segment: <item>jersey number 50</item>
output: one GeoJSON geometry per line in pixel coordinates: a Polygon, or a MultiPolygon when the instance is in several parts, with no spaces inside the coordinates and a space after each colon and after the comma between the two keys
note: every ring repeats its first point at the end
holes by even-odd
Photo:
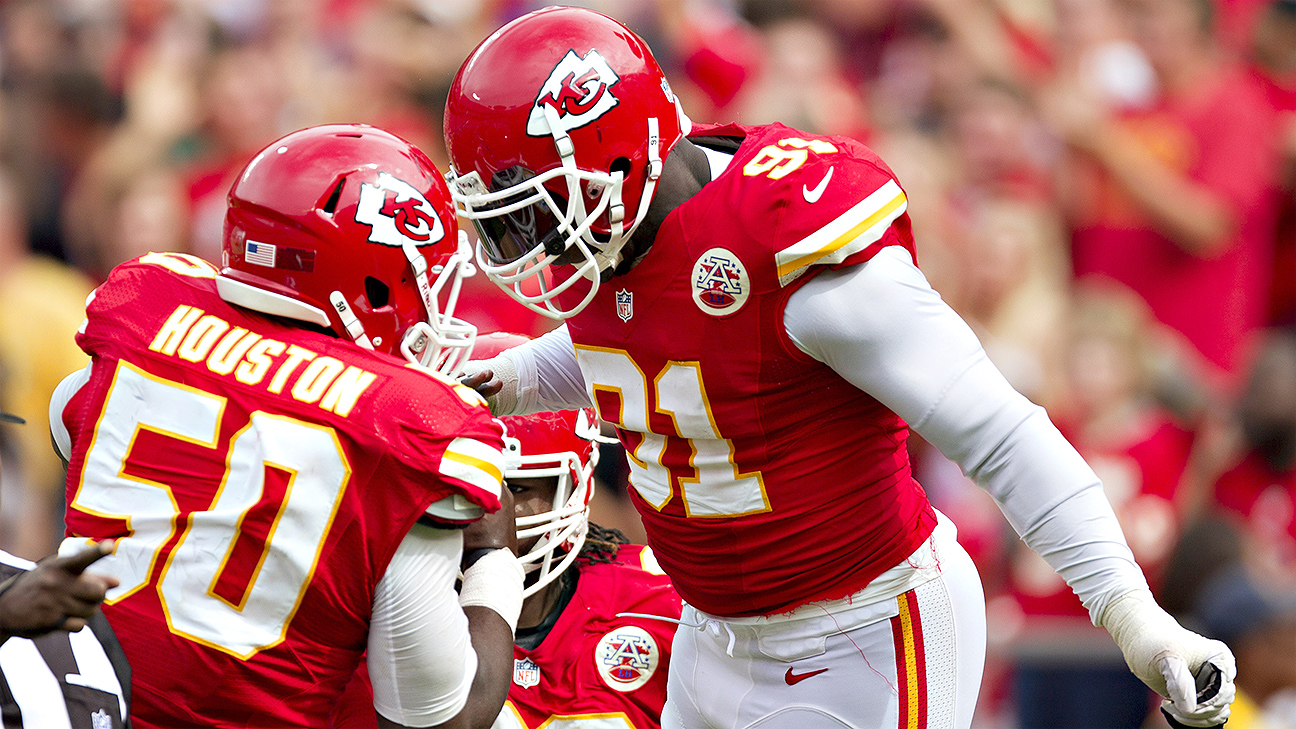
{"type": "Polygon", "coordinates": [[[142,431],[216,451],[227,402],[226,398],[155,376],[122,361],[114,376],[84,462],[81,481],[69,508],[94,516],[126,522],[129,535],[118,540],[115,552],[95,567],[120,579],[121,585],[108,593],[109,605],[148,587],[156,570],[156,589],[171,632],[245,659],[281,642],[308,586],[352,471],[335,432],[330,428],[260,411],[253,412],[230,440],[227,453],[212,455],[226,464],[218,486],[204,510],[181,510],[172,484],[149,478],[144,469],[128,469],[127,462],[142,431]],[[159,570],[156,563],[178,528],[182,533],[159,570]]]}

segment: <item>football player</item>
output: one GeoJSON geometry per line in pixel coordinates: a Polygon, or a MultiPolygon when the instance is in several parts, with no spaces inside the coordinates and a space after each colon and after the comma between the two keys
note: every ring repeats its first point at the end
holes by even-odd
{"type": "Polygon", "coordinates": [[[1065,578],[1097,623],[1109,629],[1136,675],[1165,697],[1169,712],[1187,724],[1205,727],[1227,717],[1235,668],[1227,647],[1183,629],[1154,602],[1094,474],[1039,408],[1011,389],[962,320],[938,297],[917,267],[904,192],[883,160],[855,140],[817,135],[780,126],[691,126],[646,44],[617,21],[581,8],[548,8],[523,16],[491,34],[465,61],[451,87],[445,114],[452,194],[479,231],[478,263],[514,299],[566,326],[475,366],[466,382],[492,396],[497,414],[596,406],[602,418],[616,425],[631,461],[633,496],[658,559],[686,604],[673,645],[665,727],[967,727],[971,722],[984,658],[985,620],[980,580],[947,519],[935,512],[911,474],[904,441],[909,426],[946,453],[995,497],[1017,532],[1065,578]],[[1199,704],[1193,675],[1219,674],[1220,690],[1199,704]]]}
{"type": "Polygon", "coordinates": [[[89,569],[118,578],[103,605],[133,668],[135,727],[325,727],[330,710],[366,650],[379,726],[489,726],[501,710],[511,672],[512,630],[520,610],[523,572],[511,548],[511,498],[501,493],[503,430],[477,394],[439,374],[468,353],[474,331],[451,316],[459,278],[470,271],[444,183],[428,158],[405,141],[373,127],[340,124],[297,131],[264,148],[243,170],[228,197],[222,269],[181,254],[152,253],[120,265],[93,294],[77,341],[93,361],[61,384],[51,406],[57,447],[68,459],[68,550],[94,539],[116,538],[116,550],[89,569]],[[462,564],[465,571],[460,595],[454,585],[462,564]]]}
{"type": "MultiPolygon", "coordinates": [[[[580,725],[581,720],[602,722],[600,726],[657,729],[665,699],[671,640],[681,608],[680,600],[648,548],[630,545],[620,532],[589,523],[589,503],[594,491],[593,472],[598,453],[594,440],[596,423],[590,410],[503,417],[508,434],[504,441],[513,453],[504,480],[514,499],[519,553],[527,574],[524,602],[515,638],[513,683],[495,729],[537,729],[560,720],[580,725]]],[[[357,720],[352,706],[367,703],[362,681],[349,687],[345,708],[334,719],[335,728],[372,726],[372,719],[357,720]]],[[[474,352],[489,356],[529,340],[518,335],[496,333],[479,337],[474,352]]]]}
{"type": "MultiPolygon", "coordinates": [[[[528,573],[524,603],[515,640],[513,683],[496,729],[537,729],[559,719],[598,718],[612,726],[642,729],[658,728],[666,693],[671,641],[682,604],[649,548],[630,545],[620,532],[589,523],[589,505],[594,489],[593,471],[598,457],[595,414],[589,409],[505,417],[508,447],[518,449],[517,465],[506,472],[505,485],[513,493],[520,559],[528,573]]],[[[493,334],[478,340],[483,356],[528,341],[521,336],[493,334]]]]}

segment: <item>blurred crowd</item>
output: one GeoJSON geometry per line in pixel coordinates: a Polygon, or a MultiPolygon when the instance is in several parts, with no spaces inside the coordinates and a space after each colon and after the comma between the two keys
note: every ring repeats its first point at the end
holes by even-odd
{"type": "MultiPolygon", "coordinates": [[[[649,41],[694,122],[770,123],[862,139],[888,161],[907,190],[921,267],[946,300],[969,321],[1009,381],[1042,406],[1097,470],[1154,591],[1188,623],[1230,643],[1239,657],[1241,702],[1230,727],[1296,727],[1296,0],[593,0],[583,4],[622,19],[649,41]]],[[[445,169],[440,117],[450,80],[467,53],[497,25],[543,4],[529,0],[5,0],[0,3],[0,404],[30,424],[1,434],[0,547],[30,558],[51,552],[61,532],[62,469],[48,445],[45,403],[60,377],[85,363],[73,340],[86,294],[118,263],[151,250],[185,251],[218,262],[225,193],[250,154],[287,131],[325,122],[370,122],[414,141],[445,169]]],[[[992,644],[978,726],[1137,727],[1156,705],[1056,576],[1019,544],[991,502],[938,453],[915,442],[915,470],[937,506],[953,517],[986,585],[992,644]]],[[[479,275],[458,312],[487,330],[540,333],[551,326],[508,300],[479,275]]],[[[642,535],[624,498],[625,468],[605,457],[594,519],[642,535]]]]}

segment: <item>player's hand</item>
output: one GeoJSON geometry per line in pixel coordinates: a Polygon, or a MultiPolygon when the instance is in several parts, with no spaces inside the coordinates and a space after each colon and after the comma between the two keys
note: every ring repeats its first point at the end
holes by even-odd
{"type": "Polygon", "coordinates": [[[466,363],[464,367],[464,375],[459,379],[460,384],[469,387],[488,399],[498,394],[502,387],[502,382],[495,378],[492,370],[472,368],[466,363]]]}
{"type": "Polygon", "coordinates": [[[83,573],[87,566],[113,551],[114,542],[106,539],[70,556],[46,558],[30,571],[15,576],[0,587],[0,636],[34,637],[57,630],[77,631],[84,627],[109,590],[120,583],[115,578],[83,573]]]}
{"type": "Polygon", "coordinates": [[[1185,629],[1171,616],[1158,606],[1149,591],[1141,590],[1123,595],[1105,609],[1101,621],[1114,638],[1133,673],[1160,695],[1169,699],[1162,706],[1170,716],[1186,726],[1201,727],[1219,726],[1227,719],[1235,693],[1234,680],[1236,673],[1235,659],[1228,647],[1220,641],[1211,640],[1185,629]],[[1207,674],[1206,663],[1213,664],[1220,672],[1220,686],[1213,696],[1199,704],[1194,674],[1207,674]]]}
{"type": "Polygon", "coordinates": [[[501,489],[501,508],[497,511],[486,515],[469,525],[464,532],[464,555],[466,561],[482,550],[510,549],[516,557],[517,547],[514,504],[512,491],[506,486],[501,489]]]}
{"type": "Polygon", "coordinates": [[[472,389],[485,399],[492,413],[498,414],[500,410],[499,396],[504,386],[502,379],[496,377],[493,369],[486,366],[486,361],[470,361],[462,364],[461,369],[460,384],[472,389]]]}

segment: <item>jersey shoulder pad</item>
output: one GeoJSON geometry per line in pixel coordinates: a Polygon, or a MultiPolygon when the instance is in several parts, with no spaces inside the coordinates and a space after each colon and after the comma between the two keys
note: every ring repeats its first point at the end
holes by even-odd
{"type": "Polygon", "coordinates": [[[492,512],[498,509],[505,466],[504,428],[500,422],[491,416],[485,403],[474,391],[444,377],[413,365],[406,365],[377,392],[374,399],[376,423],[394,458],[410,467],[434,474],[471,502],[452,501],[453,513],[440,514],[442,519],[462,523],[481,515],[473,506],[492,512]]]}
{"type": "MultiPolygon", "coordinates": [[[[755,231],[771,250],[779,286],[786,286],[801,277],[813,266],[846,264],[881,241],[906,212],[907,197],[890,169],[871,150],[853,139],[810,134],[773,124],[751,134],[733,162],[747,186],[747,196],[765,222],[755,231]]],[[[899,233],[902,243],[910,240],[906,218],[899,233]]]]}
{"type": "Polygon", "coordinates": [[[610,617],[619,612],[641,612],[678,619],[681,609],[681,603],[668,578],[657,563],[651,548],[640,545],[621,545],[614,561],[606,563],[581,564],[580,590],[591,596],[594,601],[605,603],[605,610],[610,617]]]}
{"type": "Polygon", "coordinates": [[[174,292],[185,286],[215,292],[216,268],[202,259],[187,254],[171,253],[149,253],[118,265],[109,274],[105,281],[91,292],[86,303],[88,313],[114,308],[128,300],[136,310],[140,308],[164,307],[175,300],[174,292]]]}

